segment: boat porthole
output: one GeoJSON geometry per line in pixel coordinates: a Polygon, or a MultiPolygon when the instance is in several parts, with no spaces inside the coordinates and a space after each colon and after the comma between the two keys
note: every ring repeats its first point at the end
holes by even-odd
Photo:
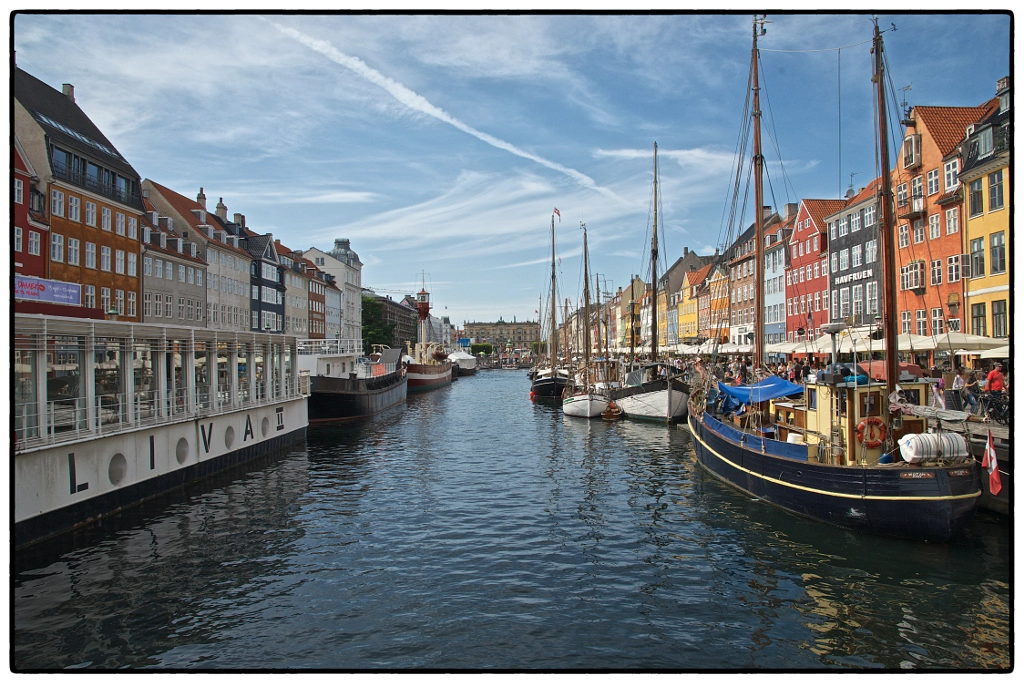
{"type": "Polygon", "coordinates": [[[108,468],[108,476],[110,483],[116,486],[122,482],[127,472],[127,462],[125,456],[120,453],[116,453],[111,459],[108,468]]]}
{"type": "Polygon", "coordinates": [[[232,426],[228,426],[225,432],[224,440],[226,448],[231,448],[235,437],[235,433],[232,426]]]}
{"type": "Polygon", "coordinates": [[[802,478],[802,471],[797,471],[797,478],[802,478]]]}
{"type": "Polygon", "coordinates": [[[178,441],[176,449],[176,458],[179,464],[184,464],[189,454],[189,445],[186,438],[182,437],[178,441]]]}
{"type": "Polygon", "coordinates": [[[269,418],[263,417],[261,424],[261,428],[262,436],[265,437],[268,435],[270,426],[269,418]]]}

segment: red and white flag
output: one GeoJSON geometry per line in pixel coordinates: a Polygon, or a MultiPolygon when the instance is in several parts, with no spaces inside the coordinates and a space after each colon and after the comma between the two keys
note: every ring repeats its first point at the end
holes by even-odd
{"type": "Polygon", "coordinates": [[[553,213],[559,217],[559,223],[560,221],[560,213],[557,207],[555,209],[554,207],[553,213]]]}
{"type": "Polygon", "coordinates": [[[987,444],[984,453],[982,465],[987,469],[990,478],[989,483],[990,492],[994,496],[998,495],[1002,487],[998,467],[996,452],[994,448],[991,432],[989,429],[987,444]]]}

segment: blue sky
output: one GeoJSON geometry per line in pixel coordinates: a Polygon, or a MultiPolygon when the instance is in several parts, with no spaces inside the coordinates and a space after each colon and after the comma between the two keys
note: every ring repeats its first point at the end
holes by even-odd
{"type": "MultiPolygon", "coordinates": [[[[381,290],[416,291],[423,272],[437,312],[456,322],[533,318],[550,280],[550,220],[554,206],[562,213],[556,224],[561,298],[579,299],[583,220],[587,223],[593,269],[618,288],[648,268],[653,143],[659,144],[662,252],[670,264],[687,248],[710,254],[719,246],[750,64],[751,15],[588,16],[584,15],[84,15],[16,15],[13,34],[18,66],[56,88],[72,82],[78,103],[140,174],[192,197],[204,186],[211,208],[219,197],[255,231],[270,232],[291,248],[331,248],[334,238],[349,238],[363,262],[363,283],[381,290]]],[[[768,34],[761,39],[764,73],[767,157],[772,178],[765,202],[777,206],[804,198],[835,198],[846,192],[852,172],[858,189],[875,176],[869,51],[872,26],[868,14],[769,14],[768,34]]],[[[994,96],[997,79],[1010,74],[1010,17],[1005,14],[880,15],[886,46],[894,86],[912,105],[975,106],[994,96]]]]}

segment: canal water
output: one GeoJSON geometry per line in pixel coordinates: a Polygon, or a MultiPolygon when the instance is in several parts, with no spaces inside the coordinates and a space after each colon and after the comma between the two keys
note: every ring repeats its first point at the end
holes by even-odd
{"type": "Polygon", "coordinates": [[[311,430],[307,442],[123,515],[92,529],[16,553],[13,565],[13,665],[20,669],[414,669],[984,669],[1012,667],[1010,632],[1011,531],[1006,519],[979,512],[963,535],[946,545],[919,544],[852,533],[790,515],[724,486],[699,469],[686,430],[650,424],[562,418],[560,407],[531,404],[525,371],[482,371],[357,425],[311,430]]]}

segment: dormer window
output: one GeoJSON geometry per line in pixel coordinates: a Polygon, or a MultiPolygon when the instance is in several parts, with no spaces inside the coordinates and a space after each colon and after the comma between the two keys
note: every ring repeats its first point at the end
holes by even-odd
{"type": "Polygon", "coordinates": [[[990,126],[978,134],[978,157],[981,158],[985,157],[991,154],[993,149],[993,142],[992,129],[990,126]]]}

